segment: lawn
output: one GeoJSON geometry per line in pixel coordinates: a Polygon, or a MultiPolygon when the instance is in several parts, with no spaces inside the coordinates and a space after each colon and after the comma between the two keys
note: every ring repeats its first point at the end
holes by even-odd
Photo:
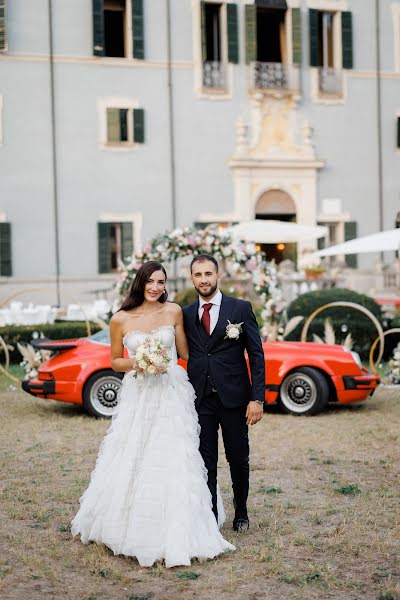
{"type": "Polygon", "coordinates": [[[251,429],[251,488],[249,506],[251,530],[239,536],[231,530],[232,508],[227,463],[221,458],[220,481],[228,516],[223,535],[237,546],[237,551],[202,564],[195,561],[190,568],[165,569],[162,564],[145,570],[134,559],[113,555],[105,546],[84,545],[77,539],[71,540],[69,522],[77,511],[79,498],[86,487],[95,461],[99,444],[110,423],[85,416],[78,407],[34,398],[12,389],[4,384],[0,397],[3,426],[0,438],[1,454],[1,513],[0,598],[5,599],[137,600],[236,599],[373,599],[388,600],[400,598],[399,529],[399,456],[400,400],[397,390],[381,389],[363,405],[350,407],[336,406],[318,417],[298,418],[284,415],[274,408],[269,409],[261,423],[251,429]]]}

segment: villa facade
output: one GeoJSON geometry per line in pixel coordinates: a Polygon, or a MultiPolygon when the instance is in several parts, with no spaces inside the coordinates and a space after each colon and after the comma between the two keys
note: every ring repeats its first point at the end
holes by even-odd
{"type": "MultiPolygon", "coordinates": [[[[309,225],[326,224],[329,230],[325,245],[400,225],[400,0],[159,0],[0,0],[0,283],[7,285],[60,281],[62,285],[74,281],[92,290],[111,283],[122,260],[141,248],[146,239],[177,226],[218,222],[223,225],[255,218],[276,218],[309,225]]],[[[298,260],[318,242],[304,242],[296,248],[298,260]]],[[[357,262],[366,267],[372,259],[364,257],[357,262]]],[[[357,265],[355,257],[348,257],[349,266],[357,265]]]]}

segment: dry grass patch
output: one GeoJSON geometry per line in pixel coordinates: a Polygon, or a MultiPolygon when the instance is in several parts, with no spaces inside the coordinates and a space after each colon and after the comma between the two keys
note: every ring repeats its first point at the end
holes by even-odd
{"type": "Polygon", "coordinates": [[[95,420],[83,414],[78,407],[36,399],[6,388],[0,396],[0,404],[5,424],[0,437],[1,484],[0,489],[1,554],[0,561],[0,597],[6,599],[67,598],[73,600],[219,599],[262,600],[282,598],[311,600],[315,598],[392,600],[400,598],[398,479],[400,403],[395,390],[381,390],[363,406],[335,407],[318,417],[301,419],[281,414],[274,408],[270,409],[261,423],[251,430],[251,490],[249,506],[251,529],[247,534],[238,535],[231,530],[232,510],[229,471],[225,460],[221,458],[220,479],[228,515],[224,536],[237,546],[237,551],[203,563],[196,561],[188,568],[165,569],[162,565],[143,570],[134,559],[114,555],[105,546],[86,545],[71,539],[70,522],[77,510],[79,497],[87,486],[100,444],[109,422],[95,420]]]}

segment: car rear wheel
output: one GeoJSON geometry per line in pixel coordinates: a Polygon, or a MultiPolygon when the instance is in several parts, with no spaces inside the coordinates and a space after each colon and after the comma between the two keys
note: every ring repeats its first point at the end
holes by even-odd
{"type": "Polygon", "coordinates": [[[83,395],[83,405],[86,411],[91,415],[98,417],[111,418],[119,401],[118,394],[121,387],[121,380],[124,374],[120,374],[110,369],[95,373],[88,379],[85,385],[83,395]]]}
{"type": "Polygon", "coordinates": [[[305,415],[314,415],[326,408],[329,398],[329,387],[325,377],[320,371],[310,367],[302,367],[288,374],[284,379],[280,387],[279,402],[285,411],[298,416],[305,415]]]}

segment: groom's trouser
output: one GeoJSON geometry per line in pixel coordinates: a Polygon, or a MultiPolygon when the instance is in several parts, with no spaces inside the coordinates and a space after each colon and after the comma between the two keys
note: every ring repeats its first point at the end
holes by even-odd
{"type": "Polygon", "coordinates": [[[226,457],[230,467],[235,506],[236,516],[247,516],[247,500],[249,488],[249,452],[248,429],[246,422],[246,406],[230,409],[223,406],[217,393],[212,391],[211,387],[207,385],[206,392],[198,408],[199,422],[201,428],[200,439],[200,451],[208,472],[208,484],[212,497],[214,515],[217,517],[217,473],[218,451],[218,430],[221,425],[226,457]]]}

